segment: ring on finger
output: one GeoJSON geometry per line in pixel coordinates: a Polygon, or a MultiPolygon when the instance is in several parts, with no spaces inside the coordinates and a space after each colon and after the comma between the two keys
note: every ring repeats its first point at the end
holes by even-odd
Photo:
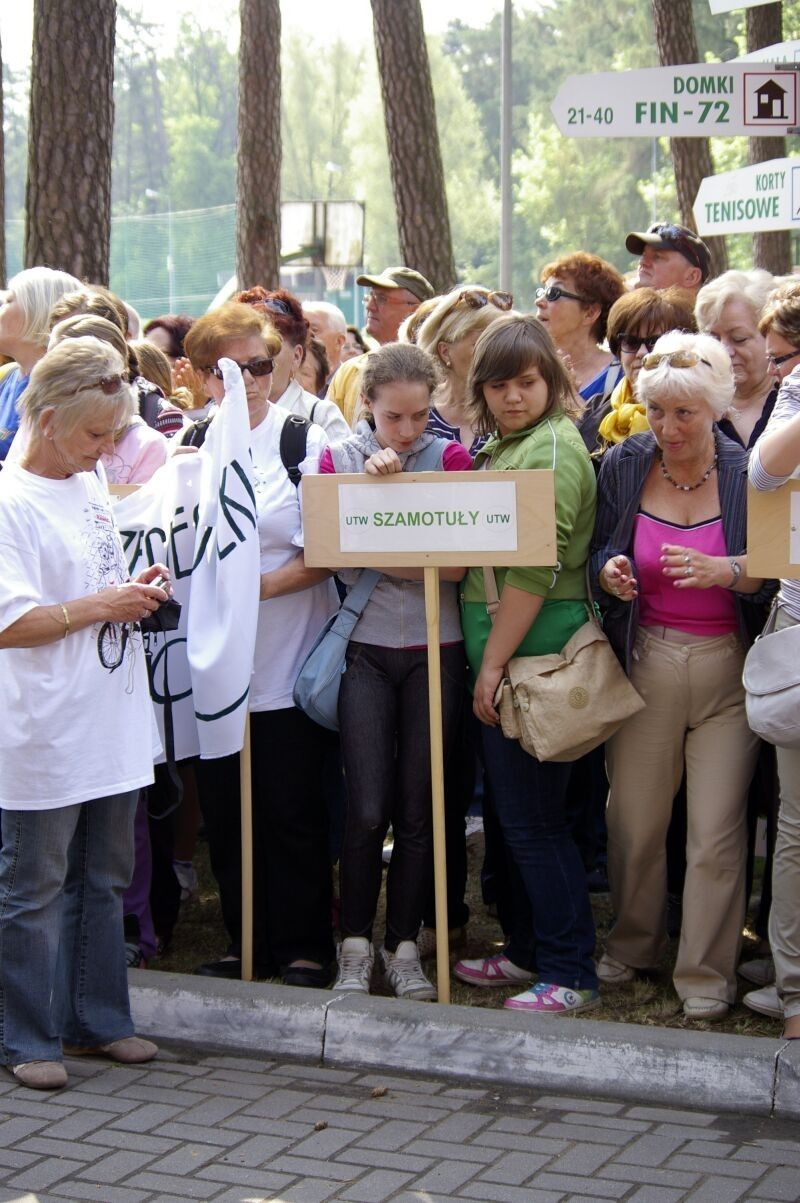
{"type": "Polygon", "coordinates": [[[683,559],[685,564],[689,565],[691,562],[691,558],[689,554],[687,553],[688,554],[684,554],[683,559]]]}
{"type": "Polygon", "coordinates": [[[691,577],[693,574],[693,570],[691,566],[692,565],[688,565],[684,570],[684,575],[687,577],[691,577]]]}

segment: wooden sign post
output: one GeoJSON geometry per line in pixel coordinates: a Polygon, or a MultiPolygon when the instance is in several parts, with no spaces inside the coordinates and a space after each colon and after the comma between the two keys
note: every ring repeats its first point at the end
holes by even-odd
{"type": "Polygon", "coordinates": [[[748,575],[755,577],[800,579],[800,479],[793,479],[774,491],[762,492],[749,487],[747,500],[748,522],[747,539],[748,557],[748,575]]]}
{"type": "Polygon", "coordinates": [[[439,637],[439,567],[553,565],[557,561],[553,472],[539,470],[510,472],[399,473],[391,476],[351,475],[320,475],[303,477],[302,496],[306,565],[333,568],[423,568],[427,627],[438,996],[440,1002],[450,1002],[449,956],[446,890],[443,755],[439,637]]]}

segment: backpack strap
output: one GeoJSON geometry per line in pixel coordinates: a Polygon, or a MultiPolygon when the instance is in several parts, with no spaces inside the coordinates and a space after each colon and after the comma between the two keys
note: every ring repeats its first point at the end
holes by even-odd
{"type": "Polygon", "coordinates": [[[312,406],[310,411],[308,420],[310,423],[314,423],[314,418],[315,412],[319,404],[319,400],[316,400],[312,406]]]}
{"type": "Polygon", "coordinates": [[[290,414],[284,423],[281,432],[279,449],[282,462],[293,485],[298,487],[302,478],[299,465],[306,456],[307,433],[311,423],[298,415],[290,414]]]}
{"type": "Polygon", "coordinates": [[[203,446],[212,418],[206,417],[200,419],[192,424],[188,429],[181,442],[182,446],[199,448],[203,446]]]}

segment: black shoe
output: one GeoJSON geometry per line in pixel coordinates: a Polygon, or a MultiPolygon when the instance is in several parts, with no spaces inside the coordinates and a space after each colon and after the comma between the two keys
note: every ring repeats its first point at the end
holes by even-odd
{"type": "Polygon", "coordinates": [[[608,893],[610,888],[608,878],[606,866],[604,864],[600,864],[587,874],[587,885],[590,893],[608,893]]]}
{"type": "Polygon", "coordinates": [[[194,969],[192,973],[196,975],[237,980],[241,978],[241,959],[224,959],[202,964],[194,969]]]}
{"type": "Polygon", "coordinates": [[[682,903],[682,895],[669,893],[667,898],[666,921],[667,934],[671,938],[676,938],[680,936],[681,931],[683,906],[682,903]]]}
{"type": "Polygon", "coordinates": [[[281,969],[282,982],[286,985],[310,988],[327,989],[331,983],[333,975],[333,966],[328,964],[317,967],[303,966],[286,966],[281,969]]]}

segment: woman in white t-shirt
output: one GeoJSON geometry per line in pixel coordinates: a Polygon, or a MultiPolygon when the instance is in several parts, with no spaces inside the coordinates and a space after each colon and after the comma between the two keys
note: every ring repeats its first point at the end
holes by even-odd
{"type": "MultiPolygon", "coordinates": [[[[265,317],[249,305],[231,301],[196,321],[186,339],[186,352],[213,400],[221,404],[224,392],[218,361],[224,357],[234,360],[242,371],[249,411],[255,493],[261,549],[260,608],[250,699],[253,790],[254,964],[257,977],[280,975],[286,984],[325,986],[330,981],[334,953],[331,924],[332,887],[324,767],[336,737],[315,724],[293,705],[292,691],[299,668],[324,623],[339,603],[329,571],[305,568],[299,488],[290,479],[281,451],[281,439],[291,414],[271,402],[272,369],[282,341],[265,317]]],[[[239,978],[241,970],[241,872],[238,755],[201,761],[197,770],[200,801],[230,944],[226,957],[198,968],[203,975],[239,978]]],[[[321,427],[312,424],[307,431],[305,457],[300,460],[299,473],[315,472],[327,439],[321,427]]]]}
{"type": "Polygon", "coordinates": [[[136,623],[165,601],[168,593],[150,583],[167,569],[157,564],[130,581],[104,481],[94,470],[102,453],[113,449],[113,433],[135,408],[136,396],[124,379],[124,362],[113,348],[93,337],[70,340],[50,351],[34,368],[21,403],[25,438],[23,454],[0,473],[0,692],[4,705],[4,735],[0,748],[0,809],[3,829],[0,856],[0,1060],[24,1086],[57,1089],[68,1080],[61,1055],[96,1054],[131,1064],[152,1059],[157,1046],[133,1036],[122,933],[122,896],[133,867],[133,820],[140,789],[153,780],[152,715],[143,650],[136,623]]]}

